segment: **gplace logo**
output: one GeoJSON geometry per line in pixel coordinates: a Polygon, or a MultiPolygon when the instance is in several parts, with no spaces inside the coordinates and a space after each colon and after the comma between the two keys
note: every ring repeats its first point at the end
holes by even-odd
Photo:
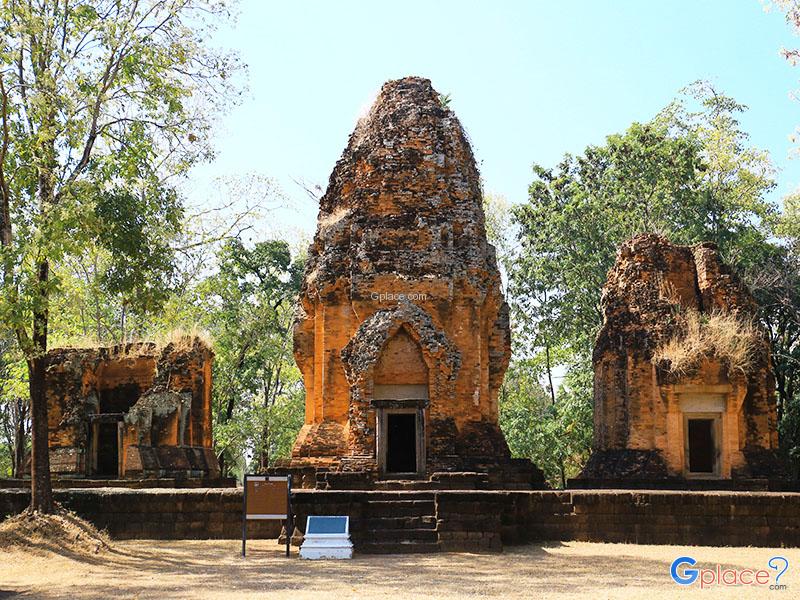
{"type": "Polygon", "coordinates": [[[784,590],[788,587],[784,584],[780,584],[780,579],[788,569],[789,561],[783,556],[774,556],[768,560],[767,566],[776,573],[773,583],[772,574],[768,569],[738,569],[724,568],[718,564],[712,569],[702,569],[694,568],[697,562],[693,557],[683,556],[675,559],[671,565],[670,572],[672,578],[678,585],[689,586],[699,581],[700,588],[706,588],[718,585],[729,586],[752,586],[767,587],[771,590],[784,590]]]}
{"type": "Polygon", "coordinates": [[[384,293],[372,292],[370,295],[371,299],[381,302],[385,302],[402,301],[406,300],[414,302],[415,301],[427,301],[427,294],[421,293],[396,293],[388,292],[384,293]]]}

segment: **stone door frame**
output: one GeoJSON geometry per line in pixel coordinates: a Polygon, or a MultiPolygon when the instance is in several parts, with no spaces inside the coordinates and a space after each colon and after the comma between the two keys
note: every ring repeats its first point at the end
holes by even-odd
{"type": "Polygon", "coordinates": [[[376,454],[379,473],[381,477],[404,475],[411,477],[423,476],[426,471],[426,456],[424,407],[422,403],[427,401],[419,400],[419,405],[402,407],[394,406],[382,406],[376,407],[376,454]],[[387,472],[388,436],[388,418],[389,414],[416,414],[416,472],[404,473],[387,472]]]}
{"type": "Polygon", "coordinates": [[[101,424],[115,423],[117,428],[117,473],[116,478],[121,479],[123,475],[122,471],[124,446],[123,441],[123,428],[124,422],[122,413],[103,414],[91,415],[90,419],[87,424],[89,441],[88,448],[88,455],[84,464],[85,475],[89,478],[97,478],[99,442],[99,430],[101,424]]]}
{"type": "Polygon", "coordinates": [[[722,412],[683,412],[684,463],[683,467],[684,477],[688,479],[716,479],[721,478],[722,456],[723,449],[722,412]],[[690,461],[689,434],[688,422],[695,419],[700,420],[712,420],[712,433],[715,453],[714,458],[714,467],[712,473],[702,472],[693,472],[689,470],[690,461]]]}

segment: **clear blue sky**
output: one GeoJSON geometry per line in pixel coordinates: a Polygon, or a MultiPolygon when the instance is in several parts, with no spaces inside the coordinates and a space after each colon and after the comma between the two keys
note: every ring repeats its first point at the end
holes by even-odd
{"type": "Polygon", "coordinates": [[[215,163],[196,169],[192,176],[192,200],[201,200],[213,176],[257,172],[276,179],[295,207],[276,216],[271,224],[314,232],[316,207],[291,178],[301,178],[324,186],[357,118],[385,80],[414,74],[430,78],[438,91],[452,95],[451,105],[470,135],[487,191],[503,194],[512,202],[524,201],[531,178],[530,164],[554,165],[565,152],[575,153],[638,120],[647,120],[674,97],[680,88],[699,78],[709,79],[721,90],[751,107],[742,120],[755,145],[767,149],[779,170],[775,201],[800,185],[800,158],[789,159],[790,135],[800,123],[800,103],[789,99],[790,91],[799,87],[800,67],[792,68],[779,54],[780,47],[800,45],[779,12],[765,13],[759,0],[470,1],[290,1],[244,0],[236,28],[220,32],[214,44],[236,49],[249,67],[249,90],[243,103],[221,119],[215,163]]]}

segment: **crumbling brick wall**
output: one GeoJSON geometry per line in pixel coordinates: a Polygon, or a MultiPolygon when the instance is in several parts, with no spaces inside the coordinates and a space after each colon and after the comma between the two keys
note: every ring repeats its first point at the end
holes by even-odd
{"type": "Polygon", "coordinates": [[[147,342],[130,343],[106,348],[63,348],[51,350],[47,355],[46,381],[51,459],[51,470],[57,475],[81,477],[98,475],[104,452],[116,454],[117,469],[108,468],[101,475],[128,477],[218,476],[218,465],[212,450],[211,409],[211,364],[214,353],[199,337],[186,337],[163,345],[147,342]]]}

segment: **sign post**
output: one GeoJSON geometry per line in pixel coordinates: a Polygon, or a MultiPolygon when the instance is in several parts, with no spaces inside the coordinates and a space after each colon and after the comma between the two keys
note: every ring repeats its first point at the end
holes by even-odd
{"type": "Polygon", "coordinates": [[[245,473],[244,480],[242,524],[242,557],[246,556],[247,520],[285,520],[286,536],[286,556],[290,556],[290,547],[293,530],[293,517],[291,507],[291,475],[281,477],[277,476],[249,475],[245,473]]]}

